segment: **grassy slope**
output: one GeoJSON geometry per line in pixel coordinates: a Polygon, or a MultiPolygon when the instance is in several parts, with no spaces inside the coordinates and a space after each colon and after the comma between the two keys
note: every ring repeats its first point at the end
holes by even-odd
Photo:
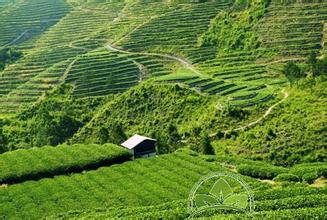
{"type": "Polygon", "coordinates": [[[55,147],[32,148],[27,150],[23,149],[5,153],[0,155],[1,167],[0,182],[1,184],[18,183],[30,180],[36,180],[48,177],[70,173],[80,172],[84,170],[95,169],[102,166],[107,166],[112,164],[124,162],[130,159],[131,155],[127,150],[119,146],[111,144],[99,145],[92,144],[88,145],[62,145],[55,147]]]}
{"type": "Polygon", "coordinates": [[[289,97],[280,105],[275,108],[270,116],[264,121],[258,124],[254,127],[244,132],[241,132],[231,139],[224,139],[220,140],[215,143],[218,151],[225,149],[229,153],[241,154],[246,157],[268,161],[281,165],[290,165],[295,163],[317,161],[326,161],[326,155],[324,152],[324,147],[326,142],[326,138],[324,134],[326,131],[326,105],[326,80],[322,77],[315,80],[304,80],[301,86],[289,89],[289,97]],[[305,88],[312,83],[317,83],[311,89],[305,88]]]}
{"type": "Polygon", "coordinates": [[[46,145],[50,145],[54,146],[58,144],[62,143],[72,136],[78,129],[90,121],[97,109],[101,107],[110,97],[103,97],[79,99],[75,99],[72,95],[72,86],[63,85],[47,93],[43,99],[33,105],[22,111],[19,111],[17,115],[8,119],[4,119],[0,121],[1,123],[0,135],[2,142],[0,146],[2,152],[22,148],[38,147],[46,145]]]}
{"type": "Polygon", "coordinates": [[[116,125],[121,125],[127,136],[137,133],[153,136],[163,140],[164,142],[170,140],[169,143],[165,143],[166,147],[172,145],[170,150],[178,146],[181,139],[188,140],[192,146],[192,140],[199,138],[199,134],[203,131],[207,133],[212,133],[232,127],[236,127],[255,119],[258,114],[262,114],[260,110],[250,112],[237,110],[244,115],[231,115],[227,105],[220,105],[217,97],[205,95],[181,85],[177,84],[159,84],[151,81],[140,85],[117,97],[112,101],[105,105],[86,126],[81,129],[70,141],[80,143],[87,142],[104,143],[107,141],[117,142],[117,140],[111,140],[110,135],[112,131],[112,127],[116,125]],[[170,130],[177,129],[177,133],[170,130]],[[106,132],[108,135],[101,135],[106,132]]]}

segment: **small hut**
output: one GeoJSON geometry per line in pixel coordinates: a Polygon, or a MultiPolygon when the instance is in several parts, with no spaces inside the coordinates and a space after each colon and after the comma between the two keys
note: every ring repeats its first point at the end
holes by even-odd
{"type": "Polygon", "coordinates": [[[132,153],[133,157],[134,160],[134,158],[147,157],[151,157],[156,155],[156,151],[155,147],[156,143],[156,140],[151,138],[136,134],[121,144],[122,146],[126,148],[132,153]]]}

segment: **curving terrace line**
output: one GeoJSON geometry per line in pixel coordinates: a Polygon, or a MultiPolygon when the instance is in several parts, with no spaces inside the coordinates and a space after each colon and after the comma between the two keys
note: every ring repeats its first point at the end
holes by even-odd
{"type": "MultiPolygon", "coordinates": [[[[265,112],[264,115],[263,115],[256,120],[247,124],[243,126],[238,127],[233,129],[221,131],[224,133],[228,133],[232,131],[243,131],[259,123],[269,116],[274,108],[279,105],[283,102],[289,97],[289,93],[287,91],[283,91],[284,97],[278,102],[269,107],[265,112]]],[[[218,133],[214,133],[209,136],[212,138],[214,138],[217,134],[218,133]]]]}
{"type": "Polygon", "coordinates": [[[105,48],[111,51],[116,52],[128,54],[142,55],[149,56],[154,56],[159,57],[166,58],[180,62],[184,67],[190,70],[194,73],[198,75],[202,75],[190,62],[182,58],[176,56],[165,54],[154,53],[140,52],[133,52],[129,51],[119,48],[112,46],[114,45],[108,44],[104,46],[106,47],[105,48]]]}

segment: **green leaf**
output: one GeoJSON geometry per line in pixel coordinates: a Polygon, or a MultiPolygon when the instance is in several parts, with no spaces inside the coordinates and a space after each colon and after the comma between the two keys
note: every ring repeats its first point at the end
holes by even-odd
{"type": "Polygon", "coordinates": [[[210,205],[208,206],[218,204],[218,202],[213,196],[202,194],[197,194],[194,199],[196,206],[199,207],[205,206],[210,205]]]}
{"type": "Polygon", "coordinates": [[[213,195],[218,198],[221,202],[222,203],[225,199],[226,198],[233,193],[231,188],[227,181],[222,178],[215,182],[215,183],[213,187],[212,188],[211,187],[210,194],[213,195]]]}
{"type": "Polygon", "coordinates": [[[234,206],[244,209],[247,207],[248,203],[248,198],[247,194],[243,193],[239,193],[241,194],[235,194],[230,196],[224,200],[223,204],[225,205],[234,206]]]}

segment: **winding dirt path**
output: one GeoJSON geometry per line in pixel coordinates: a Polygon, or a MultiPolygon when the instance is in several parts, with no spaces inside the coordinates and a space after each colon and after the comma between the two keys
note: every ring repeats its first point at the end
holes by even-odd
{"type": "Polygon", "coordinates": [[[248,128],[253,126],[259,123],[269,116],[274,108],[279,105],[283,102],[289,97],[289,93],[287,91],[283,91],[284,96],[281,100],[269,107],[261,117],[254,121],[247,124],[247,125],[236,128],[231,130],[227,130],[223,131],[223,133],[227,133],[233,130],[234,131],[243,131],[248,128]]]}
{"type": "MultiPolygon", "coordinates": [[[[184,67],[190,70],[194,73],[198,75],[202,75],[191,63],[186,60],[182,58],[171,55],[154,53],[140,52],[133,52],[122,49],[121,49],[110,44],[108,44],[104,47],[111,51],[116,52],[128,54],[144,55],[149,56],[155,56],[159,57],[166,58],[180,62],[184,67]]],[[[279,105],[283,102],[289,97],[289,93],[286,91],[282,91],[284,95],[284,97],[279,101],[268,108],[263,115],[256,120],[247,124],[247,125],[243,126],[233,129],[228,130],[224,130],[223,133],[227,133],[233,130],[234,131],[242,131],[259,123],[269,116],[274,108],[279,105]]],[[[209,137],[213,137],[217,134],[213,134],[209,137]]]]}
{"type": "MultiPolygon", "coordinates": [[[[283,102],[289,97],[289,93],[286,91],[282,91],[284,95],[284,97],[279,101],[271,106],[265,111],[264,115],[263,115],[256,120],[247,124],[243,126],[238,127],[233,129],[225,130],[222,131],[222,133],[228,133],[232,131],[244,131],[244,130],[253,126],[259,123],[269,116],[274,108],[279,105],[283,102]]],[[[209,135],[209,137],[213,138],[218,134],[216,133],[209,135]]]]}
{"type": "Polygon", "coordinates": [[[278,102],[273,105],[267,109],[263,116],[262,116],[255,121],[248,124],[244,126],[234,129],[234,130],[238,131],[242,131],[259,123],[265,119],[265,118],[269,116],[274,108],[279,105],[283,102],[289,97],[289,93],[287,91],[283,91],[284,96],[283,99],[282,99],[278,102]]]}
{"type": "Polygon", "coordinates": [[[172,55],[155,53],[139,52],[133,52],[122,49],[115,47],[110,44],[108,44],[104,47],[111,51],[116,52],[128,54],[141,55],[149,56],[153,56],[165,58],[169,59],[174,60],[180,63],[186,68],[190,70],[194,73],[198,75],[202,75],[191,63],[186,60],[182,58],[178,57],[172,55]]]}

